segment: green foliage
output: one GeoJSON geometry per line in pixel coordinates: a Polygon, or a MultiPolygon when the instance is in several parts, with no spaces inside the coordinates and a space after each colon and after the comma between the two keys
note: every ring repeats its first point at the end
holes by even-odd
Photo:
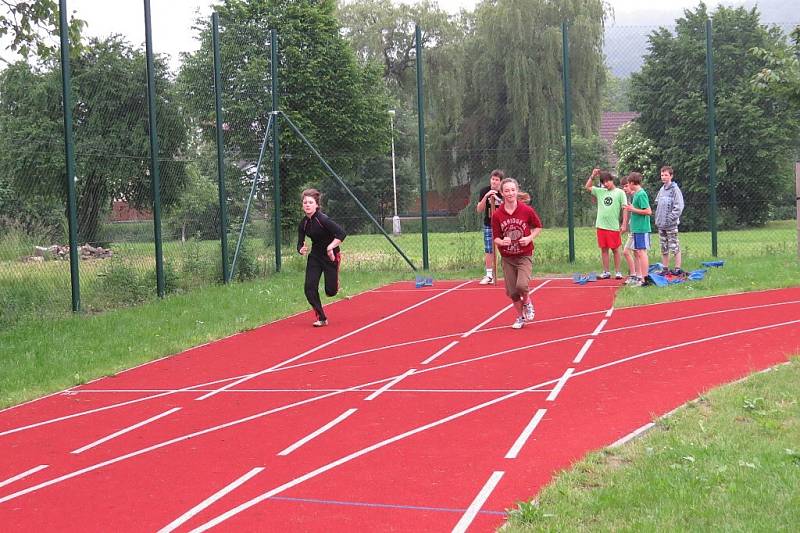
{"type": "Polygon", "coordinates": [[[769,49],[755,47],[751,49],[751,53],[762,62],[763,66],[759,72],[752,78],[751,82],[756,89],[767,93],[777,98],[785,98],[796,108],[800,107],[800,26],[797,26],[791,33],[792,42],[790,47],[780,46],[769,49]]]}
{"type": "MultiPolygon", "coordinates": [[[[26,59],[30,57],[32,53],[39,59],[47,59],[53,56],[58,48],[55,37],[59,35],[59,8],[57,0],[32,0],[24,2],[4,0],[2,4],[6,12],[0,15],[0,36],[10,39],[9,49],[16,52],[26,59]]],[[[69,16],[67,29],[71,43],[80,44],[81,31],[85,25],[84,21],[69,16]]]]}
{"type": "Polygon", "coordinates": [[[607,68],[606,75],[606,83],[603,88],[602,107],[602,112],[622,112],[631,111],[631,105],[629,96],[631,81],[630,77],[622,78],[614,76],[607,68]]]}
{"type": "Polygon", "coordinates": [[[200,173],[196,167],[189,166],[187,176],[188,180],[185,189],[169,212],[168,223],[173,236],[179,238],[183,243],[189,236],[203,239],[212,239],[219,238],[219,204],[218,185],[216,181],[200,173]]]}
{"type": "MultiPolygon", "coordinates": [[[[97,242],[101,223],[114,198],[124,198],[134,207],[142,207],[151,202],[149,167],[149,123],[142,74],[145,70],[145,55],[116,35],[103,40],[92,39],[72,61],[78,219],[78,234],[80,242],[97,242]]],[[[0,74],[0,130],[8,132],[0,138],[0,173],[27,211],[38,211],[40,205],[59,204],[63,213],[66,196],[60,68],[57,62],[50,61],[39,70],[24,62],[16,62],[0,74]]],[[[188,130],[177,103],[164,59],[156,60],[156,81],[162,205],[168,206],[176,201],[185,180],[185,163],[176,157],[185,149],[188,130]]],[[[19,210],[0,213],[15,218],[19,210]]]]}
{"type": "MultiPolygon", "coordinates": [[[[717,196],[723,221],[731,227],[760,225],[768,220],[771,206],[785,204],[793,184],[792,173],[795,145],[800,128],[798,113],[786,104],[754,89],[750,81],[761,65],[755,56],[747,51],[755,47],[777,49],[783,46],[779,34],[760,24],[758,11],[720,7],[713,15],[713,48],[718,161],[717,196]]],[[[658,165],[669,164],[675,169],[675,178],[683,191],[687,206],[681,219],[686,228],[705,228],[708,210],[708,170],[707,103],[705,61],[705,24],[708,16],[704,3],[693,11],[688,11],[677,21],[675,35],[663,27],[649,36],[650,49],[641,72],[632,76],[631,100],[635,109],[641,114],[638,120],[642,135],[654,142],[658,165]]]]}
{"type": "Polygon", "coordinates": [[[614,151],[618,156],[617,170],[620,176],[624,176],[634,171],[641,173],[648,181],[653,182],[659,178],[660,172],[658,150],[654,142],[643,134],[637,122],[633,121],[621,126],[614,141],[614,151]]]}
{"type": "MultiPolygon", "coordinates": [[[[333,1],[260,0],[256,1],[226,0],[215,8],[220,15],[221,51],[223,70],[223,105],[225,109],[226,149],[242,168],[255,166],[270,114],[270,27],[279,29],[278,51],[280,96],[279,107],[314,145],[340,175],[352,175],[355,168],[376,155],[389,153],[388,111],[390,104],[377,67],[359,65],[352,50],[340,34],[333,1]]],[[[296,218],[299,193],[307,184],[319,184],[326,175],[326,170],[284,119],[280,118],[282,220],[285,228],[293,226],[296,218]]],[[[200,50],[186,57],[178,79],[186,98],[187,109],[207,140],[214,137],[211,31],[209,20],[198,19],[200,50]]],[[[267,178],[260,186],[259,195],[271,198],[273,181],[267,178]]]]}

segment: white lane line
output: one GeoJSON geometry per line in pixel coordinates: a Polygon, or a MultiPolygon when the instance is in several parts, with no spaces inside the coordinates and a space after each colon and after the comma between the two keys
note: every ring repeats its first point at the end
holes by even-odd
{"type": "Polygon", "coordinates": [[[651,422],[639,428],[627,435],[619,439],[610,445],[609,448],[615,448],[623,445],[629,441],[635,438],[655,426],[655,423],[651,422]]]}
{"type": "Polygon", "coordinates": [[[285,456],[327,431],[357,411],[358,410],[354,408],[346,411],[333,420],[329,422],[320,428],[303,438],[299,440],[282,451],[277,454],[280,456],[285,456]]]}
{"type": "Polygon", "coordinates": [[[574,365],[580,363],[592,344],[594,340],[591,338],[586,340],[583,346],[573,361],[574,365]]]}
{"type": "Polygon", "coordinates": [[[606,318],[610,318],[612,316],[614,309],[613,305],[611,308],[609,308],[605,315],[606,318]]]}
{"type": "MultiPolygon", "coordinates": [[[[463,334],[461,338],[466,338],[470,336],[474,333],[478,331],[485,325],[489,323],[504,313],[513,306],[513,304],[509,304],[482,322],[463,334]]],[[[528,295],[532,294],[538,290],[546,285],[551,280],[546,280],[536,287],[528,291],[528,295]]]]}
{"type": "Polygon", "coordinates": [[[471,524],[476,516],[505,473],[501,471],[495,471],[480,491],[452,531],[454,533],[464,533],[471,524]]]}
{"type": "Polygon", "coordinates": [[[164,527],[159,530],[158,533],[169,533],[173,531],[202,511],[226,495],[234,490],[265,469],[264,467],[256,467],[230,484],[224,487],[164,527]]]}
{"type": "Polygon", "coordinates": [[[382,387],[377,390],[367,397],[364,401],[369,401],[373,400],[383,393],[390,389],[394,384],[398,383],[407,377],[413,374],[417,369],[409,369],[409,370],[391,380],[382,387]]]}
{"type": "MultiPolygon", "coordinates": [[[[236,379],[236,377],[232,378],[226,378],[174,390],[122,402],[94,409],[79,412],[23,426],[0,432],[0,437],[22,431],[50,424],[104,411],[135,404],[149,400],[171,395],[180,392],[196,392],[195,388],[202,387],[236,379]]],[[[81,391],[73,390],[69,394],[77,394],[81,391]]]]}
{"type": "Polygon", "coordinates": [[[393,319],[401,315],[454,291],[471,282],[467,281],[443,292],[396,312],[392,314],[323,343],[273,366],[251,374],[226,385],[217,390],[196,398],[199,401],[212,397],[221,392],[236,386],[244,382],[267,373],[272,372],[282,367],[344,339],[348,338],[359,333],[382,323],[393,319]]]}
{"type": "Polygon", "coordinates": [[[39,465],[35,467],[0,482],[0,487],[10,484],[33,474],[48,467],[48,465],[39,465]]]}
{"type": "Polygon", "coordinates": [[[546,409],[539,409],[534,415],[505,456],[506,459],[513,459],[517,457],[522,448],[545,415],[547,411],[546,409]]]}
{"type": "MultiPolygon", "coordinates": [[[[552,379],[523,389],[517,390],[392,437],[371,445],[318,468],[250,500],[227,512],[201,527],[215,525],[261,502],[345,463],[406,438],[450,422],[480,410],[532,391],[557,383],[559,379],[552,379]]],[[[340,392],[335,392],[282,406],[263,412],[185,435],[157,444],[80,469],[0,498],[0,504],[92,471],[181,442],[269,415],[346,392],[357,390],[385,380],[379,380],[375,382],[358,385],[340,392]]],[[[659,348],[600,365],[575,373],[574,377],[585,375],[662,352],[730,337],[792,325],[799,324],[800,319],[748,329],[736,331],[659,348]]],[[[420,371],[421,373],[453,366],[449,364],[420,371]]]]}
{"type": "Polygon", "coordinates": [[[85,451],[132,431],[169,415],[182,409],[180,408],[173,408],[157,415],[111,434],[86,445],[71,452],[73,454],[79,454],[85,451]]]}
{"type": "Polygon", "coordinates": [[[453,341],[445,347],[439,350],[439,351],[432,355],[421,363],[422,365],[426,365],[432,362],[438,357],[444,353],[448,351],[459,343],[459,341],[453,341]]]}
{"type": "MultiPolygon", "coordinates": [[[[325,389],[311,388],[313,389],[240,389],[225,391],[226,394],[256,394],[279,393],[318,393],[341,392],[348,392],[352,390],[351,388],[325,389]]],[[[519,389],[423,389],[393,388],[387,392],[394,393],[425,393],[429,394],[448,393],[505,393],[515,391],[519,389]]],[[[124,390],[95,390],[83,391],[87,393],[115,393],[138,392],[152,392],[152,390],[124,390]]],[[[369,392],[374,389],[363,387],[357,391],[358,393],[369,392]]],[[[204,390],[200,390],[196,392],[207,392],[204,390]]]]}
{"type": "Polygon", "coordinates": [[[554,388],[547,397],[545,401],[554,401],[574,371],[574,368],[568,368],[562,376],[557,382],[554,388]]]}
{"type": "Polygon", "coordinates": [[[594,336],[598,336],[607,323],[608,321],[607,319],[603,319],[598,325],[595,329],[591,335],[594,336]]]}

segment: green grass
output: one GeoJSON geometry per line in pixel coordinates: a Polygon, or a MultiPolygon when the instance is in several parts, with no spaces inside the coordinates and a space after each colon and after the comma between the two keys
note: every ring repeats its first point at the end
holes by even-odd
{"type": "Polygon", "coordinates": [[[607,449],[593,453],[564,472],[539,493],[538,500],[521,503],[511,512],[509,522],[501,529],[504,533],[531,531],[797,531],[800,526],[800,395],[796,384],[800,381],[800,360],[794,359],[790,364],[777,367],[770,372],[751,376],[746,381],[719,388],[688,404],[668,418],[658,420],[655,428],[644,436],[616,449],[607,449]]]}

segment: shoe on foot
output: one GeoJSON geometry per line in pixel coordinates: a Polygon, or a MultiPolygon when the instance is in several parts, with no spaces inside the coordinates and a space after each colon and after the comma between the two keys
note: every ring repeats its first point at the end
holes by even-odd
{"type": "Polygon", "coordinates": [[[606,271],[599,276],[599,279],[610,279],[611,275],[610,272],[606,271]]]}
{"type": "Polygon", "coordinates": [[[318,320],[313,323],[313,327],[320,327],[327,326],[328,322],[326,318],[325,320],[318,320]]]}
{"type": "Polygon", "coordinates": [[[511,327],[514,329],[519,329],[523,328],[525,321],[524,317],[523,316],[519,316],[512,325],[511,327]]]}
{"type": "Polygon", "coordinates": [[[486,275],[480,280],[479,284],[481,285],[485,285],[492,284],[494,280],[493,276],[486,275]]]}
{"type": "Polygon", "coordinates": [[[680,268],[676,267],[670,271],[671,274],[675,276],[679,276],[684,274],[684,271],[680,268]]]}
{"type": "Polygon", "coordinates": [[[623,279],[623,277],[622,273],[618,271],[618,272],[615,273],[615,279],[619,280],[623,279]]]}
{"type": "Polygon", "coordinates": [[[535,316],[535,310],[531,301],[523,306],[524,319],[529,322],[534,320],[535,316]]]}
{"type": "Polygon", "coordinates": [[[631,275],[633,276],[629,276],[625,282],[626,285],[631,286],[635,285],[638,281],[638,278],[639,277],[631,275]]]}
{"type": "Polygon", "coordinates": [[[669,268],[665,268],[667,267],[664,268],[658,272],[656,272],[662,276],[666,276],[670,274],[670,272],[669,268]]]}

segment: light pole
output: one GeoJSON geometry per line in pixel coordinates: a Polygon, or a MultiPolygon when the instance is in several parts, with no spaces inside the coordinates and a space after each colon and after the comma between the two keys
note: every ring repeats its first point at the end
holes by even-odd
{"type": "Polygon", "coordinates": [[[389,110],[391,133],[391,145],[392,167],[392,176],[393,186],[394,204],[393,228],[393,234],[398,235],[401,233],[401,226],[400,219],[398,215],[397,204],[397,196],[396,173],[395,157],[394,134],[393,121],[395,114],[395,110],[389,110]]]}

